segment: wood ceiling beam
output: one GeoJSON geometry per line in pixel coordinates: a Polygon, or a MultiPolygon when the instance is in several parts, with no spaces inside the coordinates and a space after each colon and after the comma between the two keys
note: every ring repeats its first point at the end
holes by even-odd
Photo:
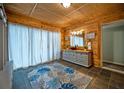
{"type": "Polygon", "coordinates": [[[37,3],[36,2],[29,14],[29,16],[31,16],[33,12],[34,12],[36,7],[37,7],[37,3]]]}
{"type": "Polygon", "coordinates": [[[82,6],[74,10],[68,14],[64,16],[68,16],[74,13],[80,9],[86,6],[87,5],[89,4],[83,4],[82,6]]]}

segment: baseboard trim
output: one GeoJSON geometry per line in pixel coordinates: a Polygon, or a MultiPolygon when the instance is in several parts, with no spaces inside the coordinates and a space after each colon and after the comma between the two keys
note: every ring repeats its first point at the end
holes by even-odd
{"type": "Polygon", "coordinates": [[[122,71],[114,69],[107,67],[101,67],[104,69],[109,70],[115,72],[122,74],[124,74],[124,71],[122,71]]]}
{"type": "Polygon", "coordinates": [[[103,60],[103,64],[104,62],[108,63],[112,63],[112,64],[124,66],[124,64],[119,63],[108,60],[103,60]]]}

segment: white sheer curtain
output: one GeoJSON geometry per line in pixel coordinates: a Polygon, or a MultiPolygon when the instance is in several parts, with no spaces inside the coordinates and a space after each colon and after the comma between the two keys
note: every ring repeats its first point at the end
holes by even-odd
{"type": "Polygon", "coordinates": [[[36,65],[37,64],[47,62],[52,60],[59,59],[60,57],[60,48],[61,41],[60,41],[61,36],[60,32],[52,32],[40,29],[29,27],[17,24],[9,23],[8,28],[8,40],[9,56],[9,60],[13,60],[14,64],[14,69],[16,69],[22,67],[27,67],[32,65],[36,65]]]}

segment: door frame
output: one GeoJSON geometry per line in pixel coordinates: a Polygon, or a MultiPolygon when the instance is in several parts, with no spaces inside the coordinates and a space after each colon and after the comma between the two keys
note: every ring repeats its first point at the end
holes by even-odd
{"type": "Polygon", "coordinates": [[[124,19],[120,19],[120,20],[113,21],[105,23],[101,23],[100,28],[100,66],[103,67],[103,50],[102,48],[103,42],[102,43],[103,38],[102,36],[103,34],[102,30],[103,32],[102,28],[103,26],[108,25],[114,23],[121,22],[119,21],[124,21],[124,19]]]}

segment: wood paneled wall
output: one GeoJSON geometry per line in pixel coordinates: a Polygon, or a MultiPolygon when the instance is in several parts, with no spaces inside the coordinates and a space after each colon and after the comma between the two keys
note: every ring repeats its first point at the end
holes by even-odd
{"type": "MultiPolygon", "coordinates": [[[[80,28],[84,29],[85,33],[91,32],[95,32],[96,33],[96,37],[95,38],[92,42],[93,56],[93,62],[94,66],[98,67],[102,66],[101,57],[101,26],[104,24],[109,23],[115,21],[121,20],[124,19],[124,12],[120,12],[122,13],[117,13],[108,15],[93,19],[94,20],[90,20],[84,23],[81,23],[81,22],[75,25],[68,27],[63,30],[65,30],[64,37],[68,36],[66,37],[70,36],[70,31],[71,31],[77,28],[82,27],[80,28]]],[[[62,48],[66,48],[68,44],[69,46],[70,44],[70,39],[66,40],[63,39],[63,44],[62,48]]]]}

